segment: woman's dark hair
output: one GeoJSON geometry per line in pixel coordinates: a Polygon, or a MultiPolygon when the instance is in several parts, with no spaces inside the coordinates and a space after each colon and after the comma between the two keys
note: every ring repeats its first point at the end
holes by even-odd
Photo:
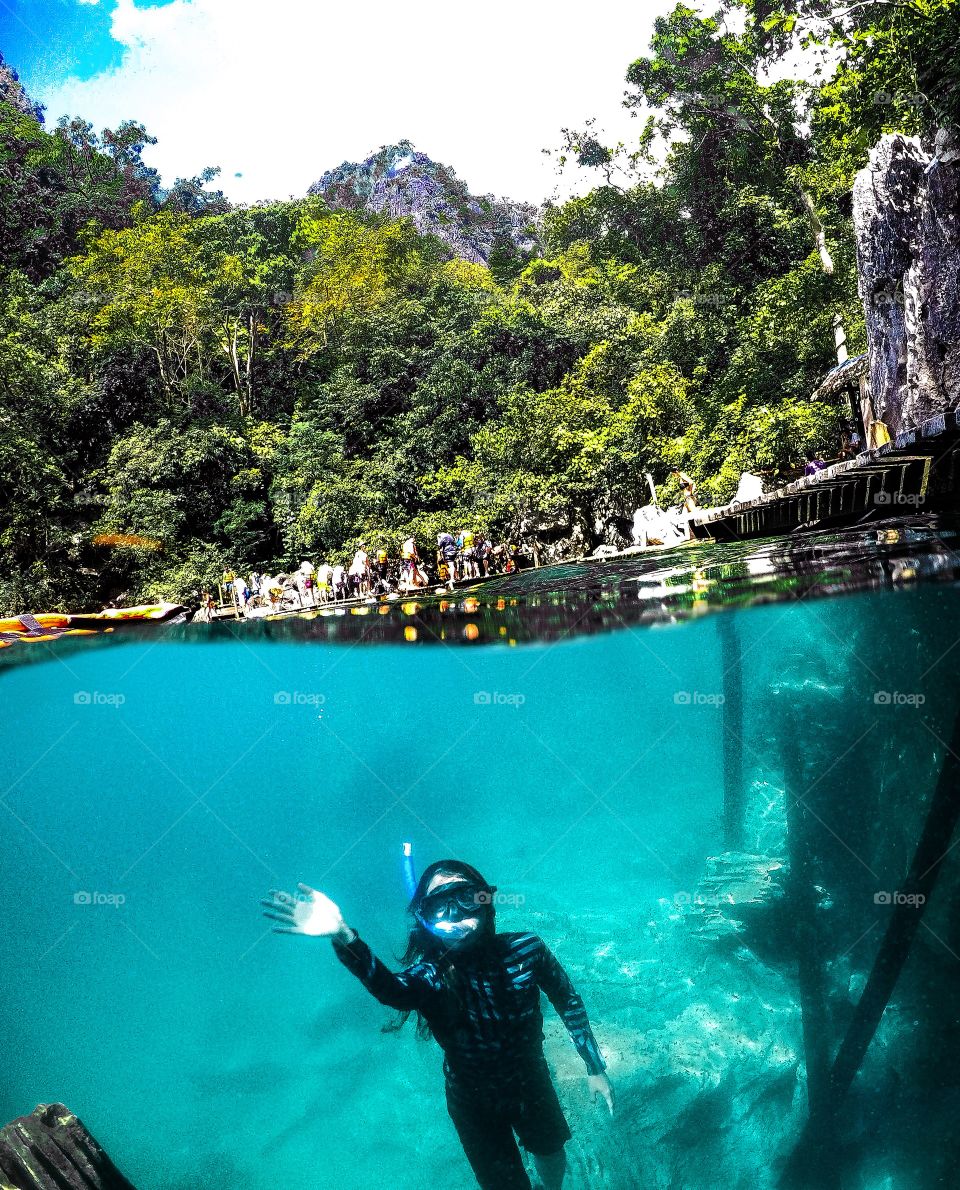
{"type": "MultiPolygon", "coordinates": [[[[407,910],[415,920],[408,937],[407,946],[400,960],[405,966],[421,961],[437,963],[444,982],[460,1001],[459,977],[456,968],[457,950],[444,945],[442,941],[424,927],[416,915],[435,876],[457,876],[483,890],[492,892],[493,888],[476,868],[461,861],[453,859],[437,861],[428,866],[421,875],[407,910]]],[[[495,911],[492,897],[478,906],[480,945],[495,934],[495,911]]],[[[385,1032],[398,1031],[404,1024],[412,1011],[401,1011],[395,1021],[383,1027],[385,1032]]],[[[427,1023],[421,1013],[417,1012],[417,1036],[428,1037],[430,1033],[427,1023]]]]}

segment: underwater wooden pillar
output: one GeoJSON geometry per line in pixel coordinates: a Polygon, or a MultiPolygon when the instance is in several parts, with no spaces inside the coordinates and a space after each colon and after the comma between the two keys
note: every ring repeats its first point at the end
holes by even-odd
{"type": "Polygon", "coordinates": [[[717,618],[721,649],[722,692],[724,699],[722,706],[723,792],[723,820],[725,850],[742,850],[744,843],[743,737],[743,702],[742,649],[737,625],[733,612],[721,612],[717,618]]]}
{"type": "Polygon", "coordinates": [[[39,1104],[29,1116],[21,1116],[0,1129],[0,1186],[29,1190],[135,1190],[79,1119],[63,1103],[39,1104]]]}
{"type": "Polygon", "coordinates": [[[780,1185],[793,1184],[809,1163],[809,1155],[814,1143],[820,1140],[822,1119],[835,1119],[863,1061],[907,958],[948,853],[960,814],[960,719],[958,715],[944,758],[936,789],[909,870],[898,891],[901,895],[893,909],[870,974],[833,1064],[827,1089],[828,1099],[819,1119],[811,1115],[785,1169],[780,1185]]]}
{"type": "Polygon", "coordinates": [[[823,1154],[827,1159],[816,1163],[816,1175],[809,1173],[803,1184],[814,1190],[835,1190],[839,1185],[839,1171],[832,1160],[835,1150],[833,1142],[835,1122],[830,1103],[830,1032],[826,1001],[822,946],[817,918],[818,893],[814,857],[812,815],[801,800],[806,790],[800,744],[801,732],[792,729],[791,717],[786,716],[781,738],[787,818],[787,839],[790,864],[788,890],[794,928],[808,1101],[808,1128],[816,1143],[816,1154],[811,1144],[804,1154],[813,1157],[823,1154]]]}
{"type": "Polygon", "coordinates": [[[958,716],[950,743],[947,748],[934,796],[908,873],[898,890],[902,895],[892,909],[890,920],[869,977],[833,1066],[831,1081],[832,1094],[838,1102],[849,1089],[858,1071],[910,951],[927,905],[938,880],[960,813],[960,720],[958,716]]]}

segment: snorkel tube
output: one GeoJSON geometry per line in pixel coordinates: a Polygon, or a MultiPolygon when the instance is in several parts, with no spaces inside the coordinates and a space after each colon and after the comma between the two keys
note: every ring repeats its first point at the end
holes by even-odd
{"type": "Polygon", "coordinates": [[[402,842],[402,874],[408,902],[412,902],[416,894],[417,882],[416,870],[412,852],[412,842],[402,842]]]}

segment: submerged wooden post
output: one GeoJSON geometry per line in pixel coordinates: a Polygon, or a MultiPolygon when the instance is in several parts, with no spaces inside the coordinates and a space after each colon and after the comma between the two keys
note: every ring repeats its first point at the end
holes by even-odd
{"type": "Polygon", "coordinates": [[[30,1115],[20,1117],[0,1129],[0,1186],[29,1190],[135,1190],[76,1116],[61,1103],[39,1104],[30,1115]]]}
{"type": "Polygon", "coordinates": [[[830,1038],[823,968],[823,951],[817,919],[817,896],[811,823],[812,816],[802,800],[806,788],[798,732],[790,730],[789,723],[781,738],[787,818],[790,871],[788,887],[794,926],[808,1099],[808,1125],[817,1142],[817,1155],[823,1154],[827,1159],[814,1170],[808,1170],[805,1184],[813,1190],[830,1190],[839,1186],[839,1171],[833,1163],[835,1121],[829,1099],[830,1038]]]}
{"type": "MultiPolygon", "coordinates": [[[[945,755],[937,785],[909,871],[898,892],[902,895],[894,907],[872,969],[831,1069],[822,1118],[835,1118],[860,1068],[906,960],[946,858],[960,814],[960,719],[958,715],[945,755]]],[[[795,1184],[809,1167],[812,1144],[820,1137],[821,1118],[815,1119],[812,1113],[784,1171],[781,1184],[795,1184]]]]}
{"type": "Polygon", "coordinates": [[[744,837],[743,744],[743,692],[741,643],[733,612],[719,614],[717,620],[721,649],[722,691],[725,700],[722,705],[723,753],[723,809],[724,841],[726,850],[743,850],[744,837]]]}
{"type": "Polygon", "coordinates": [[[901,898],[894,907],[869,978],[834,1064],[831,1081],[834,1097],[839,1098],[846,1094],[856,1075],[908,955],[922,918],[938,879],[960,814],[960,717],[957,718],[951,741],[947,748],[936,790],[908,873],[899,890],[901,898]]]}

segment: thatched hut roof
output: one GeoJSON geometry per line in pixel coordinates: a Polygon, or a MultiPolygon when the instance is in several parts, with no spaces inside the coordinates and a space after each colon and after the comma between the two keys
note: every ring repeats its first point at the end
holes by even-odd
{"type": "Polygon", "coordinates": [[[811,396],[811,400],[820,400],[831,396],[849,386],[857,384],[861,376],[867,373],[869,361],[867,353],[848,358],[844,363],[838,365],[828,373],[811,396]]]}

